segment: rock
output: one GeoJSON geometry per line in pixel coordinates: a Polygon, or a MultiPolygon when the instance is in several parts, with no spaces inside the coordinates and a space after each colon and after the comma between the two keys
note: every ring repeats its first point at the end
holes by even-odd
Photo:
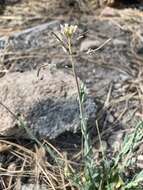
{"type": "MultiPolygon", "coordinates": [[[[26,51],[30,51],[31,49],[35,49],[42,48],[47,46],[47,42],[49,45],[49,38],[51,35],[51,31],[58,27],[60,22],[54,21],[46,23],[42,24],[41,24],[37,26],[18,32],[15,33],[11,36],[10,37],[9,41],[11,46],[13,46],[13,50],[17,51],[16,52],[21,50],[26,51]]],[[[54,40],[54,37],[53,38],[54,40]]]]}
{"type": "Polygon", "coordinates": [[[137,167],[141,169],[143,169],[143,155],[138,155],[137,158],[137,167]]]}
{"type": "Polygon", "coordinates": [[[126,46],[127,44],[127,42],[123,40],[115,39],[113,41],[114,46],[126,46]]]}
{"type": "Polygon", "coordinates": [[[6,39],[1,37],[0,40],[0,52],[3,51],[6,45],[7,41],[6,39]]]}
{"type": "Polygon", "coordinates": [[[22,184],[21,190],[36,190],[34,189],[39,190],[47,190],[47,186],[43,184],[44,185],[41,185],[37,184],[39,185],[35,184],[24,184],[23,186],[22,184]]]}
{"type": "Polygon", "coordinates": [[[114,134],[113,134],[109,137],[108,142],[109,146],[111,147],[114,152],[116,152],[120,150],[123,139],[123,134],[124,136],[123,131],[116,131],[118,132],[114,132],[114,134]]]}
{"type": "Polygon", "coordinates": [[[112,17],[116,17],[120,16],[117,10],[114,9],[110,7],[105,7],[101,12],[100,16],[101,14],[101,16],[112,17]]]}
{"type": "Polygon", "coordinates": [[[54,36],[50,34],[52,33],[51,32],[56,30],[59,26],[59,22],[57,21],[51,21],[53,22],[49,22],[42,24],[38,25],[34,27],[23,30],[24,31],[15,32],[8,37],[3,35],[0,39],[0,50],[4,49],[7,45],[8,46],[7,51],[10,55],[5,57],[4,62],[6,63],[4,63],[9,69],[10,67],[10,72],[15,72],[19,71],[22,72],[37,68],[37,65],[41,64],[48,61],[51,56],[50,53],[53,52],[53,47],[55,50],[55,43],[57,43],[54,36]]]}
{"type": "Polygon", "coordinates": [[[80,51],[86,51],[91,48],[92,49],[98,48],[101,44],[101,42],[97,40],[93,40],[88,39],[84,40],[81,44],[80,49],[80,51]]]}
{"type": "MultiPolygon", "coordinates": [[[[70,74],[65,73],[62,71],[56,70],[53,74],[48,70],[43,72],[42,78],[38,79],[36,75],[38,73],[35,71],[29,71],[22,73],[10,73],[6,75],[0,79],[0,102],[6,106],[13,113],[18,117],[23,120],[27,128],[31,130],[33,134],[40,138],[47,137],[51,139],[56,137],[66,131],[70,131],[75,132],[79,129],[80,122],[79,117],[79,111],[77,99],[77,92],[74,77],[70,74]]],[[[19,123],[16,119],[4,106],[0,105],[0,135],[7,136],[21,137],[25,138],[29,138],[25,132],[21,127],[18,127],[19,123]]],[[[95,119],[96,110],[96,106],[92,98],[87,97],[84,104],[85,110],[85,116],[89,125],[93,125],[94,124],[93,120],[95,119]]]]}
{"type": "Polygon", "coordinates": [[[6,4],[14,4],[20,2],[22,0],[4,0],[2,1],[6,4]]]}
{"type": "Polygon", "coordinates": [[[114,118],[110,113],[108,116],[108,121],[109,123],[113,123],[114,122],[114,118]]]}

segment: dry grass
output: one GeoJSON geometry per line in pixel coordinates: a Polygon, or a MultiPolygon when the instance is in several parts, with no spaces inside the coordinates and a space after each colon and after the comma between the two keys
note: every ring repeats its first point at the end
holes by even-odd
{"type": "MultiPolygon", "coordinates": [[[[69,182],[65,178],[65,168],[61,166],[67,166],[67,158],[61,154],[58,150],[46,141],[43,143],[41,147],[40,147],[35,144],[27,144],[27,146],[25,142],[25,148],[24,146],[14,142],[6,140],[0,140],[0,149],[1,147],[0,153],[5,155],[5,159],[3,163],[1,163],[0,168],[0,189],[13,189],[14,186],[16,189],[20,189],[24,181],[27,181],[27,183],[35,184],[35,188],[39,186],[41,184],[45,184],[49,187],[47,188],[53,190],[57,189],[61,190],[65,189],[69,186],[70,186],[69,182]],[[56,156],[55,160],[46,152],[46,146],[50,147],[53,152],[54,152],[56,156]],[[54,161],[57,159],[57,163],[54,161]]],[[[68,168],[70,166],[69,162],[68,164],[68,168]]]]}
{"type": "MultiPolygon", "coordinates": [[[[80,150],[76,151],[76,147],[74,148],[74,152],[70,153],[70,148],[68,152],[63,148],[56,148],[55,149],[56,145],[54,146],[45,139],[42,143],[37,140],[38,144],[34,142],[30,141],[18,140],[4,140],[4,138],[0,138],[0,152],[1,156],[0,173],[0,189],[5,190],[16,190],[20,189],[25,186],[32,185],[33,183],[33,188],[38,190],[43,188],[51,190],[86,190],[91,188],[91,190],[106,190],[104,183],[102,184],[104,188],[93,188],[94,186],[90,180],[90,176],[86,173],[86,164],[82,158],[82,154],[80,150]]],[[[93,168],[90,168],[95,176],[94,184],[99,184],[103,182],[108,183],[114,184],[118,186],[117,190],[119,190],[121,185],[124,185],[122,190],[126,190],[125,186],[132,186],[126,189],[133,190],[140,190],[142,182],[143,173],[141,172],[139,177],[137,173],[138,171],[135,165],[138,164],[131,159],[136,159],[134,152],[142,143],[142,126],[138,126],[136,129],[132,130],[129,135],[125,139],[118,154],[113,153],[111,160],[111,154],[108,160],[104,151],[107,151],[103,146],[101,138],[100,143],[102,144],[101,149],[99,147],[95,152],[91,161],[94,163],[93,168]],[[133,168],[129,165],[133,162],[133,168]],[[137,177],[138,179],[137,183],[134,181],[137,177]],[[127,181],[129,176],[132,180],[127,181]],[[133,177],[134,173],[136,174],[136,178],[133,177]],[[100,178],[97,178],[99,174],[100,178]],[[135,186],[138,182],[138,186],[135,186]],[[134,186],[138,188],[132,188],[134,186]]],[[[141,154],[139,159],[142,159],[141,154]]]]}

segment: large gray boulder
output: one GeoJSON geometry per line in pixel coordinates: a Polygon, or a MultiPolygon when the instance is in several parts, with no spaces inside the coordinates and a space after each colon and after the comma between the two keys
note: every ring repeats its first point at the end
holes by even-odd
{"type": "MultiPolygon", "coordinates": [[[[56,137],[62,133],[66,131],[70,131],[75,132],[79,129],[80,124],[78,103],[77,98],[77,92],[74,78],[71,74],[63,72],[64,71],[55,70],[53,74],[48,68],[46,71],[41,72],[40,78],[37,77],[37,71],[29,71],[22,73],[17,72],[13,73],[9,73],[2,78],[0,78],[0,101],[3,105],[0,104],[0,135],[9,136],[29,138],[26,132],[19,125],[18,121],[13,114],[23,121],[26,127],[31,130],[33,134],[40,138],[47,137],[51,139],[56,137]]],[[[92,98],[87,97],[84,104],[85,110],[85,116],[87,119],[89,125],[93,125],[96,113],[96,106],[92,98]]]]}

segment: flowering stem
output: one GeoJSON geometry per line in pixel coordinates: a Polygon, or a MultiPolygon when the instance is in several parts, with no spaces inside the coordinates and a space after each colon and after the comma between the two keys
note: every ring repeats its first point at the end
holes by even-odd
{"type": "Polygon", "coordinates": [[[90,149],[89,144],[87,130],[86,124],[84,116],[84,112],[83,105],[81,98],[80,91],[80,86],[78,80],[77,74],[76,72],[75,63],[73,59],[72,46],[71,39],[69,36],[68,41],[68,48],[70,61],[72,65],[72,68],[76,84],[76,86],[78,94],[79,107],[80,111],[81,127],[82,134],[84,138],[84,156],[86,157],[89,152],[90,149]]]}

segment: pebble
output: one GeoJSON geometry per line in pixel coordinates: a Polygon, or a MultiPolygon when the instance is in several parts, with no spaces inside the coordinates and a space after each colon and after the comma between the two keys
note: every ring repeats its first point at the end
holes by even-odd
{"type": "Polygon", "coordinates": [[[119,131],[115,133],[109,137],[108,142],[108,143],[112,149],[116,152],[120,150],[120,147],[122,142],[123,136],[123,132],[121,131],[119,131]]]}
{"type": "Polygon", "coordinates": [[[114,121],[114,117],[110,114],[108,117],[108,122],[113,123],[114,121]]]}
{"type": "Polygon", "coordinates": [[[137,168],[138,167],[142,169],[143,169],[143,155],[138,155],[137,160],[138,160],[137,164],[137,168]]]}
{"type": "Polygon", "coordinates": [[[47,189],[46,185],[42,185],[32,184],[26,184],[22,186],[21,189],[22,190],[35,190],[33,189],[42,190],[47,190],[47,189]]]}
{"type": "Polygon", "coordinates": [[[116,12],[118,11],[114,9],[109,7],[105,7],[107,8],[104,8],[100,15],[101,16],[114,17],[120,16],[118,12],[116,12]]]}
{"type": "Polygon", "coordinates": [[[127,42],[123,40],[115,39],[113,41],[114,46],[120,46],[118,45],[124,46],[128,43],[127,42]]]}
{"type": "Polygon", "coordinates": [[[121,87],[121,83],[116,83],[115,85],[114,83],[114,88],[117,89],[119,89],[121,87]]]}
{"type": "Polygon", "coordinates": [[[126,74],[119,74],[120,77],[122,81],[125,81],[131,78],[128,74],[124,75],[126,74]]]}
{"type": "Polygon", "coordinates": [[[101,44],[102,43],[98,40],[91,40],[87,39],[83,41],[80,46],[80,50],[81,52],[86,51],[90,49],[94,49],[98,48],[101,44]]]}

